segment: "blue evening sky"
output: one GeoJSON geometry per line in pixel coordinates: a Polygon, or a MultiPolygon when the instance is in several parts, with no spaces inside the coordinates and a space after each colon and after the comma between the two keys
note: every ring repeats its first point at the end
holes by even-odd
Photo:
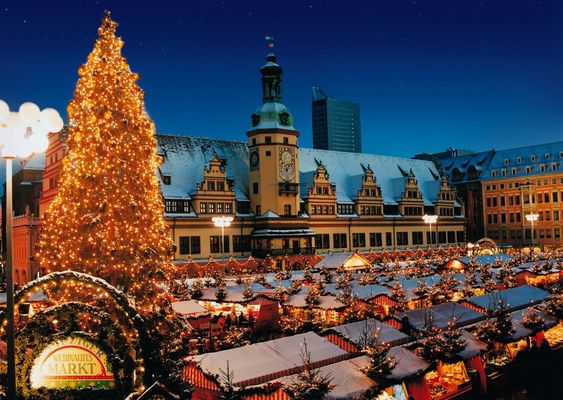
{"type": "Polygon", "coordinates": [[[160,132],[245,140],[251,114],[261,103],[259,68],[268,52],[265,36],[273,36],[279,63],[284,67],[284,102],[294,114],[302,146],[311,147],[311,87],[319,84],[328,95],[361,103],[363,152],[409,156],[422,152],[439,152],[448,147],[477,150],[498,149],[563,140],[563,0],[370,0],[322,1],[194,0],[176,1],[122,0],[118,1],[68,0],[0,0],[0,97],[16,109],[23,101],[34,101],[42,107],[53,106],[66,115],[66,106],[73,93],[79,67],[91,50],[105,8],[119,24],[118,33],[125,42],[123,51],[133,71],[141,74],[140,86],[146,91],[146,107],[160,132]]]}

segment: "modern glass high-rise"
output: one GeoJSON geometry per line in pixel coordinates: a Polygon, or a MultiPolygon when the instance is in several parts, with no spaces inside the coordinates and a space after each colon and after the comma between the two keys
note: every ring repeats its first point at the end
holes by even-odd
{"type": "Polygon", "coordinates": [[[357,103],[341,100],[326,96],[320,87],[316,86],[313,89],[312,114],[313,136],[313,148],[360,153],[361,149],[360,104],[357,103]]]}

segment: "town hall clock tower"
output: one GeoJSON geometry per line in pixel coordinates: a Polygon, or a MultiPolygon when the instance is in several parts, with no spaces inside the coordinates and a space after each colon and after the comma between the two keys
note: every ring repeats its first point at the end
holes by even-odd
{"type": "Polygon", "coordinates": [[[278,65],[274,54],[269,54],[266,58],[266,63],[260,70],[262,77],[262,106],[252,114],[252,128],[247,132],[249,155],[249,193],[251,209],[256,216],[256,228],[252,235],[253,247],[262,249],[270,254],[297,253],[311,247],[311,238],[314,234],[308,227],[308,219],[300,213],[298,142],[299,134],[294,125],[293,116],[282,102],[281,85],[282,68],[278,65]]]}
{"type": "Polygon", "coordinates": [[[266,64],[260,69],[262,76],[263,105],[252,114],[252,128],[247,132],[248,140],[250,174],[249,189],[251,208],[257,216],[264,214],[270,211],[280,216],[296,216],[299,212],[299,202],[298,133],[293,124],[293,118],[286,106],[282,104],[281,87],[282,68],[277,64],[275,55],[271,54],[266,57],[266,64]]]}

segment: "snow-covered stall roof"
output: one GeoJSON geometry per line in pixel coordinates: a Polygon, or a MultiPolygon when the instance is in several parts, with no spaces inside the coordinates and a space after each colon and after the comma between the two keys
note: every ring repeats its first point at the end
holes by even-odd
{"type": "Polygon", "coordinates": [[[366,258],[359,254],[355,252],[334,252],[328,254],[313,267],[318,268],[324,268],[328,270],[332,270],[342,268],[346,270],[352,270],[363,269],[368,267],[372,264],[366,258]]]}
{"type": "Polygon", "coordinates": [[[506,302],[508,309],[512,311],[527,307],[539,303],[549,296],[549,292],[530,285],[525,285],[507,289],[500,291],[496,291],[483,295],[471,297],[465,300],[469,303],[483,309],[487,309],[494,306],[494,303],[502,299],[506,302]]]}
{"type": "Polygon", "coordinates": [[[430,161],[380,155],[299,148],[299,165],[300,171],[301,193],[306,193],[307,187],[313,184],[313,174],[318,166],[317,162],[322,162],[330,176],[330,182],[336,185],[337,202],[346,202],[357,197],[357,193],[361,186],[361,181],[364,174],[364,168],[369,166],[374,173],[377,183],[381,187],[384,204],[396,205],[400,200],[406,179],[405,174],[412,170],[414,175],[418,182],[419,189],[423,195],[424,204],[429,205],[436,201],[440,187],[439,174],[434,164],[430,161]]]}
{"type": "MultiPolygon", "coordinates": [[[[259,296],[267,296],[265,297],[273,296],[275,289],[270,289],[258,284],[253,284],[249,286],[252,288],[252,296],[248,297],[244,296],[244,285],[232,286],[226,286],[225,291],[226,297],[220,301],[222,302],[241,303],[245,303],[259,296]]],[[[206,301],[212,301],[217,302],[218,300],[216,294],[219,288],[215,287],[210,287],[204,291],[199,300],[206,301]]]]}
{"type": "Polygon", "coordinates": [[[357,344],[365,334],[375,330],[379,332],[379,339],[382,343],[386,343],[392,346],[408,342],[409,336],[390,326],[375,319],[364,320],[328,328],[324,333],[326,334],[334,332],[355,344],[357,344]]]}
{"type": "Polygon", "coordinates": [[[466,360],[474,357],[483,353],[487,350],[487,345],[483,342],[476,338],[470,333],[464,330],[463,330],[461,335],[463,340],[465,340],[466,347],[462,351],[457,353],[457,356],[461,358],[462,360],[466,360]]]}
{"type": "MultiPolygon", "coordinates": [[[[327,399],[334,400],[338,400],[361,399],[364,393],[376,384],[360,370],[369,365],[369,359],[366,355],[356,358],[343,361],[320,368],[320,374],[324,376],[327,375],[331,378],[331,384],[335,386],[329,393],[327,399]]],[[[400,382],[410,377],[421,374],[430,368],[430,364],[419,358],[411,352],[402,347],[398,346],[390,349],[388,355],[394,358],[396,365],[390,376],[390,380],[396,382],[400,382]]],[[[296,382],[297,374],[279,379],[275,381],[284,384],[290,384],[296,382]]]]}
{"type": "Polygon", "coordinates": [[[471,257],[467,256],[456,258],[461,262],[466,265],[473,261],[475,263],[480,265],[495,264],[495,262],[499,262],[503,263],[513,259],[512,255],[501,253],[498,254],[486,255],[480,255],[471,257]]]}
{"type": "Polygon", "coordinates": [[[194,300],[186,300],[184,301],[180,301],[172,302],[171,305],[173,310],[178,313],[190,317],[208,315],[209,311],[204,307],[194,300]]]}
{"type": "Polygon", "coordinates": [[[456,321],[456,326],[462,326],[474,323],[484,318],[483,314],[463,305],[453,302],[449,302],[422,309],[409,310],[402,315],[412,327],[418,330],[423,327],[425,320],[429,314],[432,318],[434,323],[437,327],[445,327],[452,318],[456,321]]]}
{"type": "Polygon", "coordinates": [[[313,332],[301,334],[227,350],[187,357],[187,360],[194,362],[198,365],[204,373],[213,375],[222,376],[221,370],[225,370],[229,360],[229,367],[234,375],[234,385],[239,386],[257,385],[280,377],[289,375],[296,372],[295,368],[303,366],[303,362],[301,358],[301,351],[305,342],[311,355],[311,363],[318,366],[340,361],[349,357],[349,353],[313,332]]]}
{"type": "MultiPolygon", "coordinates": [[[[530,329],[525,327],[522,323],[522,318],[526,311],[527,310],[523,309],[510,313],[511,318],[513,327],[515,331],[511,338],[514,340],[519,340],[532,335],[535,333],[530,329]]],[[[540,311],[536,311],[538,315],[542,317],[545,322],[546,328],[554,327],[558,322],[548,316],[540,311]]]]}
{"type": "MultiPolygon", "coordinates": [[[[351,285],[352,294],[359,299],[364,300],[368,300],[373,298],[379,295],[385,295],[389,296],[392,294],[392,290],[387,287],[375,284],[364,285],[360,285],[356,282],[352,282],[351,285]]],[[[324,291],[333,295],[337,295],[341,291],[336,287],[338,283],[331,283],[326,285],[324,291]]]]}
{"type": "MultiPolygon", "coordinates": [[[[320,303],[314,306],[314,308],[331,310],[340,309],[344,308],[346,306],[335,298],[337,297],[327,295],[319,296],[320,303]]],[[[304,308],[308,307],[306,300],[306,294],[297,294],[292,296],[283,304],[291,307],[300,308],[304,308]]]]}

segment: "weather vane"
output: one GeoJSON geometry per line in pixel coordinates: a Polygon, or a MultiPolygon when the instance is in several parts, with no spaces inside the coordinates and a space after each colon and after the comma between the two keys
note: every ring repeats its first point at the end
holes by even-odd
{"type": "Polygon", "coordinates": [[[272,36],[265,36],[265,40],[266,40],[268,44],[267,43],[268,48],[273,49],[274,47],[274,37],[272,36]]]}

